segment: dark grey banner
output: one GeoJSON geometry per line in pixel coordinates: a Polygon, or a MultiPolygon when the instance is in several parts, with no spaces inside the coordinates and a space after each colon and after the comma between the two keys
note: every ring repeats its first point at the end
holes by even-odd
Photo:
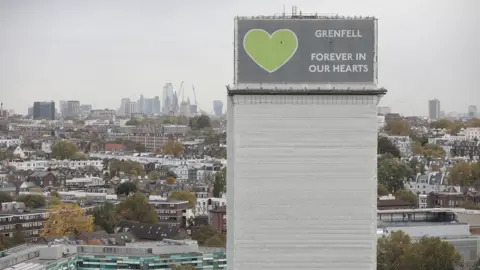
{"type": "Polygon", "coordinates": [[[376,20],[370,19],[237,19],[236,28],[236,44],[235,83],[298,84],[358,83],[375,84],[376,80],[376,20]]]}

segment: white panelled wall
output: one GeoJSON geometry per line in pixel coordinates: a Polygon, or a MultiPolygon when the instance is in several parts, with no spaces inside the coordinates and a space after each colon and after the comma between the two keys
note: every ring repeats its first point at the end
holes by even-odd
{"type": "Polygon", "coordinates": [[[227,258],[229,270],[301,269],[350,270],[376,270],[376,194],[377,120],[377,96],[272,96],[236,95],[228,98],[228,174],[227,215],[228,227],[227,258]]]}

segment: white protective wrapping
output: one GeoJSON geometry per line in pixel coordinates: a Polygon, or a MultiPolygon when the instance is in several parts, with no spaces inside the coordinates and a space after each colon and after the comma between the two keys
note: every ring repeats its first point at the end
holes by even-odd
{"type": "Polygon", "coordinates": [[[350,270],[376,270],[376,199],[377,103],[379,98],[374,96],[284,96],[236,95],[228,98],[228,132],[227,219],[228,223],[227,264],[229,270],[301,269],[350,270]]]}

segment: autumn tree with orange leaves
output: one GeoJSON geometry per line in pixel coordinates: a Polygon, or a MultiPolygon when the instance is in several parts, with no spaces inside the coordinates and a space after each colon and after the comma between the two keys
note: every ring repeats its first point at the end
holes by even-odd
{"type": "Polygon", "coordinates": [[[42,236],[64,236],[77,235],[86,232],[92,232],[94,229],[93,217],[86,214],[84,209],[82,209],[79,205],[75,204],[65,203],[61,203],[51,207],[49,210],[49,216],[44,225],[44,230],[42,236]]]}

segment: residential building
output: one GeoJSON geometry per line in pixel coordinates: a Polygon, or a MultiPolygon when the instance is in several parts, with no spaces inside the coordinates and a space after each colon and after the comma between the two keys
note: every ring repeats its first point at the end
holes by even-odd
{"type": "Polygon", "coordinates": [[[158,224],[164,224],[172,227],[183,228],[187,227],[187,221],[189,216],[193,217],[193,213],[189,215],[188,211],[189,207],[188,201],[166,200],[165,198],[154,196],[149,196],[149,204],[153,206],[158,216],[158,224]]]}
{"type": "Polygon", "coordinates": [[[451,145],[450,152],[450,156],[453,157],[464,157],[472,159],[476,157],[477,158],[479,157],[480,151],[480,141],[456,141],[451,145]]]}
{"type": "Polygon", "coordinates": [[[465,266],[469,267],[477,261],[480,244],[480,238],[473,236],[470,232],[470,225],[465,222],[460,222],[458,218],[458,213],[465,212],[464,208],[456,210],[452,209],[425,208],[423,209],[380,210],[377,211],[377,233],[378,237],[389,234],[395,231],[403,231],[415,240],[418,240],[425,236],[434,237],[438,237],[452,244],[462,256],[465,266]]]}
{"type": "Polygon", "coordinates": [[[46,170],[49,168],[57,168],[66,167],[74,169],[89,166],[93,166],[99,169],[103,169],[103,161],[98,159],[93,159],[89,160],[37,160],[15,161],[10,161],[8,166],[12,166],[19,170],[46,170]]]}
{"type": "Polygon", "coordinates": [[[440,117],[440,101],[437,99],[432,99],[434,100],[429,100],[429,116],[430,120],[438,120],[440,117]]]}
{"type": "Polygon", "coordinates": [[[411,209],[416,208],[416,203],[408,202],[397,198],[394,196],[390,195],[388,196],[382,196],[377,199],[377,209],[380,210],[384,210],[403,209],[411,209]]]}
{"type": "Polygon", "coordinates": [[[480,141],[480,128],[476,127],[478,128],[467,128],[463,130],[462,131],[462,132],[465,136],[467,140],[469,140],[474,141],[472,140],[480,141]]]}
{"type": "Polygon", "coordinates": [[[221,206],[210,210],[209,221],[210,226],[215,230],[219,231],[225,234],[226,234],[227,230],[226,211],[226,206],[221,206]]]}
{"type": "Polygon", "coordinates": [[[164,125],[162,126],[163,130],[163,133],[166,134],[178,135],[185,136],[189,130],[189,127],[186,125],[175,125],[171,124],[173,125],[164,125]]]}
{"type": "Polygon", "coordinates": [[[115,120],[116,114],[115,110],[105,109],[100,109],[96,110],[91,110],[90,115],[90,117],[94,119],[107,120],[115,120]]]}
{"type": "Polygon", "coordinates": [[[226,270],[226,255],[224,249],[199,247],[197,242],[192,240],[173,240],[167,239],[155,242],[126,242],[124,246],[108,245],[77,245],[76,242],[63,239],[56,239],[43,245],[30,245],[8,250],[0,260],[0,269],[47,269],[51,270],[70,269],[99,269],[105,267],[115,269],[169,269],[173,265],[190,265],[199,270],[207,269],[216,270],[226,270]]]}
{"type": "Polygon", "coordinates": [[[55,120],[56,111],[55,108],[55,104],[52,100],[48,102],[34,102],[33,107],[33,119],[38,120],[55,120]]]}
{"type": "Polygon", "coordinates": [[[204,216],[208,216],[210,212],[210,210],[217,209],[215,208],[226,206],[227,202],[226,203],[226,198],[220,198],[211,197],[207,198],[197,198],[195,209],[195,214],[197,215],[204,216]]]}
{"type": "Polygon", "coordinates": [[[469,106],[468,107],[468,116],[471,117],[477,117],[478,113],[477,115],[477,106],[475,105],[471,105],[469,106]]]}
{"type": "Polygon", "coordinates": [[[388,136],[389,141],[397,147],[403,157],[408,157],[412,155],[413,141],[409,136],[388,136]]]}
{"type": "Polygon", "coordinates": [[[404,186],[406,189],[411,191],[415,194],[429,194],[432,192],[439,192],[447,188],[447,179],[444,173],[440,172],[433,172],[423,175],[418,175],[410,181],[405,183],[404,186]]]}
{"type": "Polygon", "coordinates": [[[109,133],[108,135],[111,140],[122,139],[130,140],[141,144],[145,146],[147,152],[154,152],[157,150],[161,150],[168,141],[168,137],[162,134],[152,133],[137,133],[133,134],[127,133],[109,133]]]}
{"type": "Polygon", "coordinates": [[[21,145],[22,141],[21,139],[17,138],[0,138],[0,147],[3,147],[7,148],[11,146],[14,146],[21,145]]]}

